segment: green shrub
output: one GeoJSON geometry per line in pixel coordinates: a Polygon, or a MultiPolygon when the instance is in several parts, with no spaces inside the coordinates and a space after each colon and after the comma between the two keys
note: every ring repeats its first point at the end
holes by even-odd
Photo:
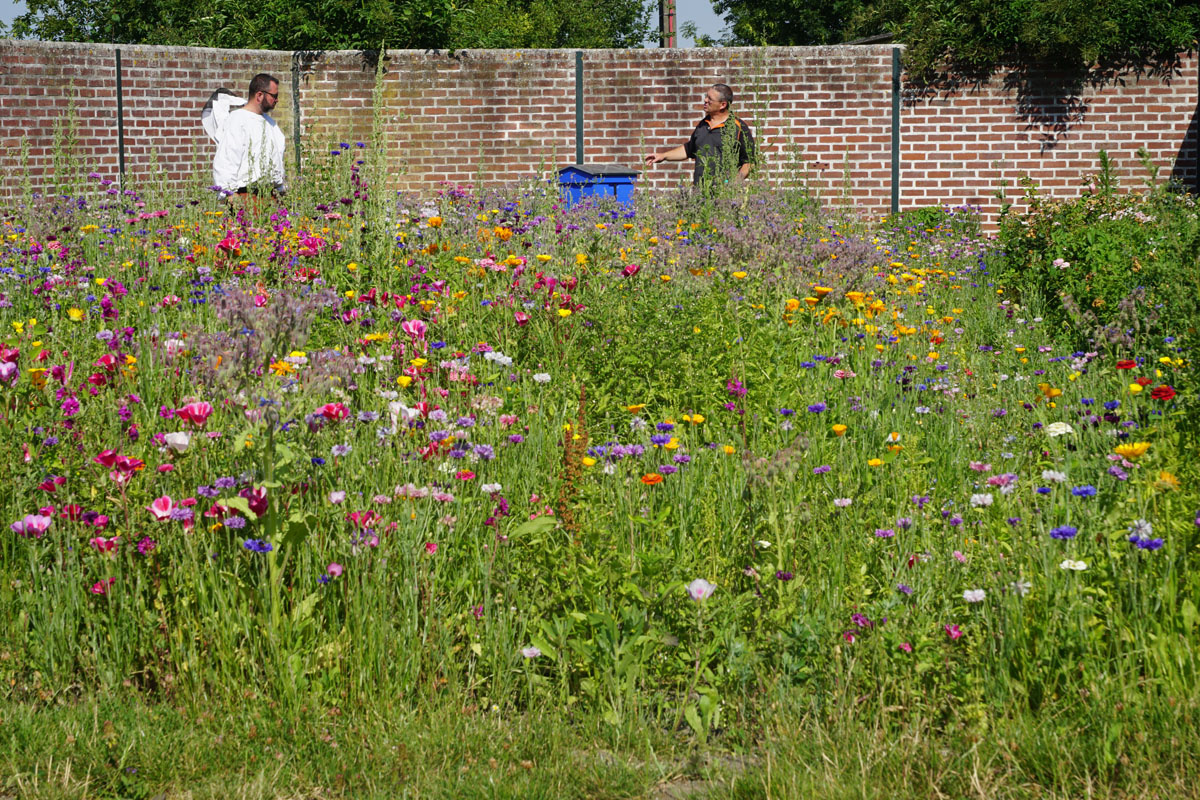
{"type": "Polygon", "coordinates": [[[1157,180],[1156,170],[1146,162],[1150,172],[1147,190],[1118,195],[1107,157],[1100,153],[1101,170],[1094,182],[1094,192],[1063,201],[1042,196],[1032,183],[1025,186],[1030,209],[1022,213],[1006,213],[1000,223],[998,256],[993,259],[990,270],[997,285],[1022,300],[1046,309],[1050,321],[1072,330],[1081,344],[1108,345],[1128,350],[1138,339],[1151,344],[1156,337],[1174,353],[1186,343],[1161,341],[1164,334],[1182,331],[1193,339],[1200,310],[1197,300],[1197,259],[1200,254],[1200,219],[1195,198],[1157,180]]]}

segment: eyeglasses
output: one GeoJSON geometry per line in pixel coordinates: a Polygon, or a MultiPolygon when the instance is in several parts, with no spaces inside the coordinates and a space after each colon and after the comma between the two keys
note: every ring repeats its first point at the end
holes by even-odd
{"type": "Polygon", "coordinates": [[[278,97],[278,93],[273,93],[265,91],[262,91],[262,93],[271,97],[272,99],[277,101],[278,97]]]}

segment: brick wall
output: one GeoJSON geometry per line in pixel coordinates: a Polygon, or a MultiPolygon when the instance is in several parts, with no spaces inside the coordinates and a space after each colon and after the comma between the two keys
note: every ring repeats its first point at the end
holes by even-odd
{"type": "MultiPolygon", "coordinates": [[[[685,141],[698,117],[702,89],[719,80],[731,84],[737,93],[736,110],[752,127],[764,159],[763,178],[780,183],[804,183],[827,202],[848,203],[875,216],[889,211],[891,195],[892,47],[856,47],[584,51],[583,65],[585,161],[638,166],[646,153],[685,141]]],[[[1144,145],[1165,173],[1196,185],[1197,60],[1188,56],[1174,76],[1135,76],[1081,93],[1079,107],[1062,109],[1059,99],[1022,95],[996,81],[973,89],[927,97],[907,89],[900,117],[900,207],[970,203],[996,211],[995,188],[1027,174],[1052,194],[1070,195],[1096,170],[1097,151],[1107,149],[1125,186],[1135,186],[1144,174],[1136,153],[1144,145]]],[[[508,182],[534,174],[546,175],[575,159],[575,51],[390,51],[385,58],[379,115],[387,143],[391,177],[398,188],[429,192],[444,182],[508,182]]],[[[207,185],[212,148],[199,123],[199,110],[211,90],[222,85],[241,93],[253,73],[266,70],[281,77],[281,98],[275,113],[293,148],[293,68],[299,81],[300,135],[306,163],[339,141],[366,141],[372,130],[376,62],[359,52],[292,53],[122,46],[126,169],[133,176],[162,178],[177,184],[207,185]]],[[[0,163],[5,191],[14,191],[28,177],[45,185],[53,168],[55,125],[73,108],[79,138],[74,155],[90,169],[114,178],[117,170],[116,71],[113,46],[0,41],[0,163]],[[28,161],[20,162],[23,137],[28,161]]],[[[691,165],[684,163],[648,167],[642,185],[664,189],[690,180],[691,165]]]]}

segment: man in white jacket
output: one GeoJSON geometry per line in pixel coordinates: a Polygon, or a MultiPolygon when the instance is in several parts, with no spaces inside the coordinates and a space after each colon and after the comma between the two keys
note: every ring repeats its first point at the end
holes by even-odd
{"type": "Polygon", "coordinates": [[[221,189],[222,195],[241,194],[281,193],[286,189],[283,157],[286,141],[284,134],[270,114],[277,104],[279,93],[279,79],[267,74],[257,74],[251,80],[245,105],[231,112],[220,129],[217,149],[213,164],[213,184],[221,189]]]}

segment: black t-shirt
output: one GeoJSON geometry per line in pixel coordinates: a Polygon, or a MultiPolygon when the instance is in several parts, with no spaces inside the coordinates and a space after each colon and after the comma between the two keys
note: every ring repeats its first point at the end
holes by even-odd
{"type": "Polygon", "coordinates": [[[694,183],[699,183],[705,171],[706,165],[720,163],[722,156],[725,131],[732,129],[736,132],[737,154],[736,164],[738,168],[754,161],[754,142],[752,134],[748,126],[732,114],[722,123],[712,126],[708,116],[697,125],[685,147],[686,155],[696,161],[694,172],[694,183]]]}

